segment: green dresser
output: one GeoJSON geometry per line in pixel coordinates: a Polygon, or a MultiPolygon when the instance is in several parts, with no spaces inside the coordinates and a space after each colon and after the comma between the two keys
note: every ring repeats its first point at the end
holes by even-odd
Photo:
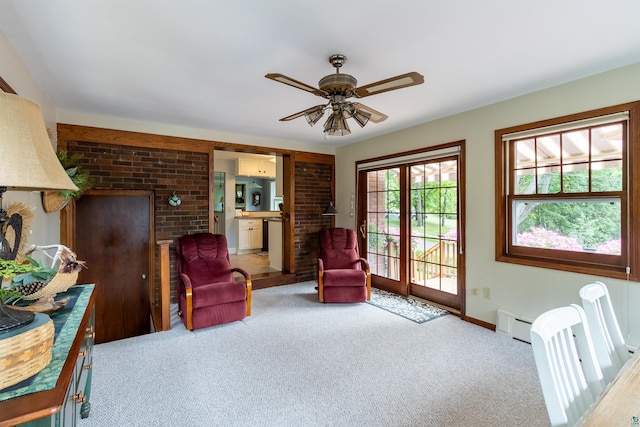
{"type": "Polygon", "coordinates": [[[66,427],[75,426],[80,417],[85,418],[89,415],[92,362],[92,352],[95,334],[95,300],[94,285],[77,285],[72,287],[65,293],[57,295],[56,299],[67,296],[72,297],[66,307],[52,314],[55,330],[55,335],[51,362],[38,374],[18,384],[0,391],[0,427],[19,425],[33,427],[47,426],[52,427],[66,427]]]}

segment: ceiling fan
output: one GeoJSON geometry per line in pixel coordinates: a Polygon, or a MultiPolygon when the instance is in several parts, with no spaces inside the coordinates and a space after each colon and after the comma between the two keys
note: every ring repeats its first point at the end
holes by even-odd
{"type": "Polygon", "coordinates": [[[275,73],[266,74],[266,78],[312,93],[328,100],[327,104],[321,104],[280,119],[280,121],[288,121],[305,116],[309,125],[314,126],[323,116],[326,109],[331,111],[324,125],[325,136],[343,136],[351,133],[346,118],[352,118],[363,128],[369,120],[376,123],[386,120],[388,116],[367,106],[357,102],[350,101],[349,98],[362,98],[384,92],[421,84],[424,82],[424,77],[416,72],[412,72],[389,78],[363,86],[357,87],[357,81],[352,75],[340,73],[340,69],[347,60],[347,56],[340,54],[336,54],[329,57],[329,61],[336,70],[335,74],[327,75],[320,80],[317,88],[311,86],[281,74],[275,73]]]}

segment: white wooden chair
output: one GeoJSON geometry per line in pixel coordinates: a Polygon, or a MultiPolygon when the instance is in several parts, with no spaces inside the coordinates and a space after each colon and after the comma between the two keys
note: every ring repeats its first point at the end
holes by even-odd
{"type": "Polygon", "coordinates": [[[605,386],[602,374],[597,361],[590,334],[586,324],[586,318],[582,307],[574,305],[553,309],[542,314],[535,319],[531,328],[531,342],[546,406],[552,426],[573,426],[590,406],[603,390],[605,386]]]}
{"type": "Polygon", "coordinates": [[[597,358],[605,380],[608,383],[613,380],[622,367],[630,357],[625,341],[618,324],[607,287],[603,282],[594,282],[581,288],[579,293],[585,313],[594,345],[597,358]]]}

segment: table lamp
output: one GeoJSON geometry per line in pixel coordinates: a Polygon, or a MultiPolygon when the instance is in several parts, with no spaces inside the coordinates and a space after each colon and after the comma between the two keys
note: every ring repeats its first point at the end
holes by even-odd
{"type": "MultiPolygon", "coordinates": [[[[14,257],[11,252],[6,250],[9,245],[4,235],[9,222],[6,212],[2,207],[2,196],[7,189],[27,191],[36,191],[51,190],[55,191],[70,190],[76,191],[77,187],[73,183],[58,160],[48,135],[39,104],[13,94],[0,92],[0,160],[2,164],[0,171],[0,257],[7,259],[14,257]]],[[[7,306],[0,300],[0,335],[15,328],[31,323],[34,318],[34,312],[17,310],[7,306]]]]}

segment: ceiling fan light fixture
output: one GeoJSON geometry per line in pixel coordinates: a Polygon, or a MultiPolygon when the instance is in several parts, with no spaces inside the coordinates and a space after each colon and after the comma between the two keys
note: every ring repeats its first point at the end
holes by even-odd
{"type": "Polygon", "coordinates": [[[309,125],[312,126],[314,125],[323,117],[324,113],[324,107],[316,107],[312,109],[311,109],[305,113],[305,117],[309,125]]]}
{"type": "Polygon", "coordinates": [[[331,134],[330,131],[333,126],[334,118],[335,113],[334,115],[333,113],[329,115],[325,123],[324,124],[324,131],[325,137],[331,134]]]}
{"type": "Polygon", "coordinates": [[[354,108],[352,112],[351,111],[351,116],[360,126],[362,128],[366,125],[371,117],[371,114],[367,112],[360,110],[354,108]]]}
{"type": "Polygon", "coordinates": [[[326,105],[316,106],[279,119],[281,121],[289,121],[304,116],[311,127],[316,124],[324,114],[324,110],[332,109],[324,125],[324,138],[326,139],[330,136],[343,136],[351,133],[346,120],[353,117],[360,127],[364,127],[368,122],[379,123],[387,119],[386,115],[358,102],[349,102],[350,97],[360,98],[417,85],[424,83],[424,77],[415,71],[382,80],[358,87],[357,79],[352,75],[340,72],[341,67],[346,63],[347,57],[342,54],[334,54],[329,57],[329,62],[335,69],[335,73],[323,77],[318,83],[318,88],[314,87],[278,73],[270,73],[265,75],[266,78],[312,93],[329,101],[326,105]]]}
{"type": "Polygon", "coordinates": [[[332,136],[343,136],[348,135],[351,133],[348,125],[345,118],[342,113],[338,111],[331,114],[325,123],[324,128],[325,132],[332,136]]]}
{"type": "Polygon", "coordinates": [[[346,74],[339,74],[331,74],[324,77],[319,81],[318,85],[321,90],[330,94],[340,93],[347,94],[351,95],[357,84],[357,80],[352,75],[346,74]]]}

